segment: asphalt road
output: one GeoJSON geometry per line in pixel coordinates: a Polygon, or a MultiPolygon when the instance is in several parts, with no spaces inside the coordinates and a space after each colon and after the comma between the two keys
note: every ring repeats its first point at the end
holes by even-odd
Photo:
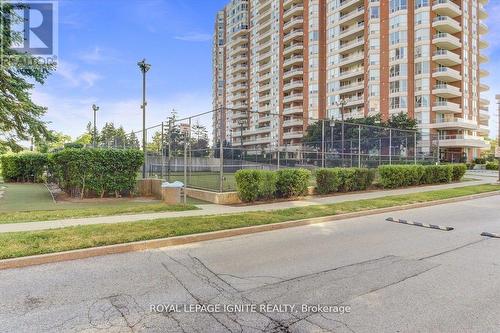
{"type": "Polygon", "coordinates": [[[453,231],[442,231],[388,222],[386,214],[282,230],[158,250],[108,256],[20,269],[0,271],[0,332],[454,332],[500,332],[500,239],[479,236],[482,231],[500,232],[500,196],[392,213],[395,218],[455,227],[453,231]],[[225,305],[247,306],[244,312],[215,307],[225,305]],[[302,308],[302,304],[310,305],[321,304],[331,307],[322,309],[302,308]],[[200,309],[189,308],[198,304],[205,305],[200,309]],[[179,307],[162,308],[174,304],[179,307]]]}

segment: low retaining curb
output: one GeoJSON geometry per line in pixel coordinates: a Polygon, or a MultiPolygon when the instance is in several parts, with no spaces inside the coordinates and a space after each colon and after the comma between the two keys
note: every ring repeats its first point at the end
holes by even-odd
{"type": "Polygon", "coordinates": [[[444,231],[451,231],[455,229],[453,227],[436,225],[410,221],[399,219],[395,219],[391,217],[390,217],[385,220],[392,222],[409,225],[439,230],[444,231]]]}
{"type": "Polygon", "coordinates": [[[44,264],[73,260],[82,259],[106,255],[123,253],[181,245],[204,241],[219,239],[262,232],[302,226],[359,217],[404,210],[427,207],[443,204],[452,203],[499,195],[500,191],[496,191],[486,193],[413,204],[368,210],[329,216],[276,223],[272,224],[246,227],[234,229],[167,238],[127,243],[62,252],[9,259],[0,260],[0,270],[25,267],[44,264]]]}

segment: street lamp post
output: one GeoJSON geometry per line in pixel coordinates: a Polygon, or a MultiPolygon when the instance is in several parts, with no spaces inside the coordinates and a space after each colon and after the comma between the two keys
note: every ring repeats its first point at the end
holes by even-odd
{"type": "Polygon", "coordinates": [[[143,171],[142,175],[144,179],[146,176],[146,161],[147,157],[146,142],[147,138],[146,137],[146,124],[145,126],[146,118],[146,108],[147,104],[146,99],[146,73],[150,70],[151,66],[151,65],[146,63],[146,59],[144,59],[140,62],[138,62],[138,65],[142,73],[143,77],[143,102],[141,106],[142,110],[143,122],[143,144],[144,160],[143,171]]]}
{"type": "Polygon", "coordinates": [[[97,134],[96,123],[96,114],[99,109],[99,107],[94,104],[92,105],[93,113],[93,147],[96,148],[96,138],[97,134]]]}
{"type": "MultiPolygon", "coordinates": [[[[500,150],[500,94],[498,94],[495,96],[497,101],[498,106],[497,110],[498,114],[498,128],[497,139],[498,137],[497,145],[495,153],[496,156],[498,151],[500,150]]],[[[500,155],[498,156],[497,156],[499,160],[499,171],[498,180],[500,183],[500,155]]]]}
{"type": "Polygon", "coordinates": [[[347,101],[343,98],[335,102],[336,105],[340,107],[340,111],[342,124],[341,129],[341,139],[342,159],[342,166],[344,163],[344,154],[345,150],[344,148],[345,144],[344,133],[344,108],[347,103],[347,101]]]}

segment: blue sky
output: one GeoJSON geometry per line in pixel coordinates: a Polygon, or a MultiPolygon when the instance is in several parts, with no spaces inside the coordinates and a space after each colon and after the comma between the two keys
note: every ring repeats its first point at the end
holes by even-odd
{"type": "MultiPolygon", "coordinates": [[[[91,105],[96,102],[101,108],[98,119],[99,126],[108,121],[123,125],[127,131],[140,129],[142,125],[140,106],[141,102],[141,76],[136,63],[144,57],[153,65],[148,75],[148,126],[156,124],[165,119],[173,107],[183,116],[211,110],[211,42],[215,12],[224,6],[227,0],[59,0],[59,67],[43,86],[37,86],[33,93],[35,101],[49,108],[45,119],[51,122],[50,127],[71,135],[75,137],[83,132],[88,121],[92,119],[91,105]]],[[[490,64],[483,67],[491,72],[485,82],[492,88],[485,96],[491,98],[491,128],[497,128],[494,94],[500,92],[499,70],[500,64],[500,0],[490,0],[487,8],[490,15],[487,24],[491,30],[488,36],[490,64]]]]}

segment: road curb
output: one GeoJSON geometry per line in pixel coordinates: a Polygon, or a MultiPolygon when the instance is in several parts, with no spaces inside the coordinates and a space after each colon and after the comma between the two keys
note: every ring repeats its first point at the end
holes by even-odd
{"type": "Polygon", "coordinates": [[[255,226],[190,235],[120,244],[54,253],[17,258],[0,260],[0,270],[25,267],[37,265],[82,259],[113,254],[117,254],[182,245],[205,241],[270,231],[334,221],[404,210],[427,207],[476,199],[499,195],[500,191],[494,191],[485,193],[420,203],[361,211],[336,215],[291,221],[255,226]]]}

